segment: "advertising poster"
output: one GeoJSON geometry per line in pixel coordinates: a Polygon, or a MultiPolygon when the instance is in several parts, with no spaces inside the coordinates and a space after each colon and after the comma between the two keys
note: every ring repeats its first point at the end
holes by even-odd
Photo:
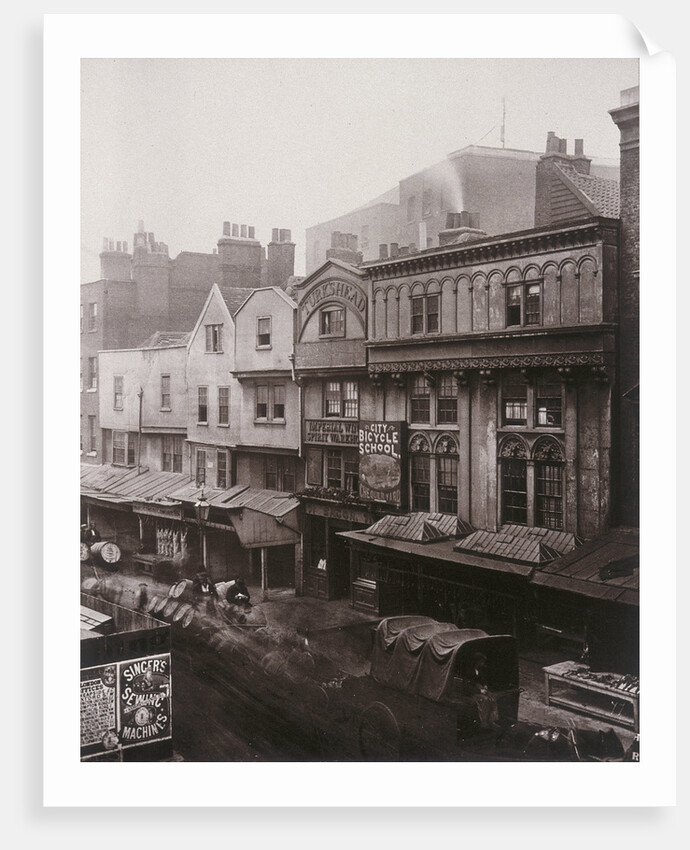
{"type": "Polygon", "coordinates": [[[379,422],[362,420],[359,425],[359,496],[365,499],[383,501],[401,507],[403,473],[402,458],[402,441],[403,423],[379,422]]]}

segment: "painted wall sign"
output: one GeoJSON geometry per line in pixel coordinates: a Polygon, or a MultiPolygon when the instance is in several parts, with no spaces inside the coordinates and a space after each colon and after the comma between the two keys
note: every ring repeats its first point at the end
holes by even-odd
{"type": "Polygon", "coordinates": [[[341,280],[329,280],[315,286],[300,303],[300,309],[303,320],[307,318],[322,302],[328,299],[334,299],[347,302],[360,317],[364,318],[367,302],[365,293],[355,284],[341,280]]]}
{"type": "Polygon", "coordinates": [[[382,501],[400,506],[403,489],[402,484],[403,476],[402,452],[404,423],[396,422],[361,421],[358,430],[359,456],[359,493],[361,498],[382,501]]]}
{"type": "Polygon", "coordinates": [[[358,445],[358,423],[326,419],[324,420],[306,420],[304,442],[310,444],[330,445],[334,444],[343,445],[358,445]]]}

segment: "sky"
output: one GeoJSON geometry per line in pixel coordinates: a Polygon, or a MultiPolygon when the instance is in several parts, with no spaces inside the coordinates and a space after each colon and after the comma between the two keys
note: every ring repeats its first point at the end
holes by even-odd
{"type": "Polygon", "coordinates": [[[99,254],[104,237],[130,243],[141,219],[158,240],[168,244],[171,258],[183,251],[213,252],[225,221],[253,226],[262,245],[270,241],[272,228],[289,228],[296,243],[295,274],[304,273],[305,229],[354,209],[397,185],[399,180],[446,157],[451,152],[473,143],[501,147],[502,104],[505,99],[505,147],[543,152],[548,130],[570,141],[582,137],[586,155],[618,160],[620,134],[607,112],[619,104],[621,90],[638,84],[638,62],[632,59],[461,60],[449,59],[83,59],[81,65],[81,281],[100,278],[99,254]]]}

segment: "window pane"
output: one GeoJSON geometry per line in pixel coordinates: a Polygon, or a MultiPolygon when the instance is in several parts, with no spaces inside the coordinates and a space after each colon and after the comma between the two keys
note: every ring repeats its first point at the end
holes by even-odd
{"type": "Polygon", "coordinates": [[[437,421],[440,423],[457,423],[457,385],[452,375],[442,375],[437,384],[437,421]]]}
{"type": "Polygon", "coordinates": [[[173,472],[182,472],[182,462],[184,442],[184,438],[181,436],[175,436],[173,439],[173,472]]]}
{"type": "Polygon", "coordinates": [[[410,411],[411,421],[415,423],[426,423],[430,422],[430,389],[424,375],[416,375],[413,379],[410,394],[410,411]]]}
{"type": "Polygon", "coordinates": [[[112,447],[113,463],[124,465],[126,460],[126,432],[113,431],[112,438],[112,447]]]}
{"type": "Polygon", "coordinates": [[[198,486],[206,483],[206,452],[203,450],[197,450],[196,455],[196,482],[198,486]]]}
{"type": "Polygon", "coordinates": [[[561,530],[563,526],[562,470],[562,465],[537,462],[536,467],[536,521],[538,526],[546,528],[561,530]]]}
{"type": "Polygon", "coordinates": [[[281,385],[273,386],[274,403],[273,401],[273,419],[285,419],[285,387],[281,385]]]}
{"type": "Polygon", "coordinates": [[[522,459],[502,459],[503,522],[507,523],[526,524],[527,518],[526,461],[522,459]]]}
{"type": "Polygon", "coordinates": [[[229,424],[229,387],[218,387],[218,418],[219,424],[229,424]]]}
{"type": "Polygon", "coordinates": [[[326,383],[325,398],[325,416],[341,416],[341,383],[330,381],[326,383]]]}
{"type": "Polygon", "coordinates": [[[273,490],[278,490],[278,460],[276,456],[267,456],[265,460],[265,488],[273,490]]]}
{"type": "Polygon", "coordinates": [[[256,391],[256,396],[257,400],[256,407],[256,419],[267,419],[268,413],[268,386],[257,386],[256,391]]]}
{"type": "Polygon", "coordinates": [[[208,421],[208,387],[198,387],[198,422],[205,423],[208,421]]]}
{"type": "Polygon", "coordinates": [[[547,426],[560,427],[562,423],[562,412],[561,385],[558,383],[548,383],[542,382],[538,385],[536,402],[537,414],[536,418],[538,425],[547,426]]]}
{"type": "Polygon", "coordinates": [[[522,320],[521,315],[522,287],[511,287],[507,289],[506,326],[520,325],[522,320]]]}
{"type": "Polygon", "coordinates": [[[527,287],[527,293],[525,305],[525,325],[539,324],[541,320],[540,307],[540,284],[535,284],[527,287]]]}
{"type": "Polygon", "coordinates": [[[330,487],[342,488],[342,453],[338,450],[328,450],[327,455],[327,486],[330,487]]]}
{"type": "Polygon", "coordinates": [[[217,452],[217,479],[216,484],[218,488],[223,489],[227,488],[227,452],[223,450],[217,452]]]}
{"type": "Polygon", "coordinates": [[[357,382],[351,381],[345,381],[343,384],[343,416],[349,418],[358,418],[358,386],[357,382]]]}
{"type": "Polygon", "coordinates": [[[526,424],[527,418],[527,384],[518,382],[510,383],[506,382],[503,386],[503,398],[504,424],[526,424]]]}
{"type": "Polygon", "coordinates": [[[430,511],[430,458],[425,456],[413,456],[411,459],[411,478],[412,506],[413,510],[422,511],[430,511]]]}
{"type": "Polygon", "coordinates": [[[257,319],[257,342],[258,346],[271,346],[271,321],[270,317],[265,317],[257,319]]]}
{"type": "Polygon", "coordinates": [[[127,464],[132,466],[136,463],[135,456],[135,438],[133,434],[129,434],[127,442],[127,464]]]}
{"type": "Polygon", "coordinates": [[[344,463],[344,488],[351,492],[358,492],[358,484],[359,462],[357,457],[351,458],[346,457],[344,463]]]}
{"type": "Polygon", "coordinates": [[[438,332],[439,328],[439,297],[436,295],[431,295],[427,297],[427,332],[430,333],[438,332]]]}
{"type": "Polygon", "coordinates": [[[161,407],[164,408],[169,409],[171,405],[170,390],[170,375],[161,375],[161,407]]]}
{"type": "Polygon", "coordinates": [[[411,330],[413,334],[424,332],[424,297],[417,297],[412,298],[411,321],[411,330]]]}
{"type": "Polygon", "coordinates": [[[458,463],[457,458],[451,457],[440,457],[437,461],[438,503],[438,510],[442,513],[446,513],[457,514],[457,473],[458,463]]]}

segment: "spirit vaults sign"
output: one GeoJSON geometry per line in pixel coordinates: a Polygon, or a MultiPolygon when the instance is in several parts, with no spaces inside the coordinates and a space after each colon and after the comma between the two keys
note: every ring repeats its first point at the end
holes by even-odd
{"type": "Polygon", "coordinates": [[[403,458],[404,434],[405,422],[394,422],[360,421],[358,430],[359,444],[359,496],[365,500],[381,501],[401,507],[403,502],[403,495],[406,491],[403,458]]]}

